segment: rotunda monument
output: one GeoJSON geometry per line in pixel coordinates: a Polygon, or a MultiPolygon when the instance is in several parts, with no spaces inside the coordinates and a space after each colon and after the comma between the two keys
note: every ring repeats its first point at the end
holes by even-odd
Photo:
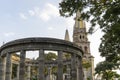
{"type": "MultiPolygon", "coordinates": [[[[83,76],[82,61],[83,52],[80,47],[73,43],[68,41],[52,38],[44,38],[38,37],[34,37],[32,38],[25,38],[12,41],[7,43],[0,47],[0,80],[31,80],[31,67],[33,66],[37,66],[37,73],[38,71],[37,79],[35,80],[46,80],[45,75],[45,67],[48,66],[57,66],[56,78],[55,80],[83,80],[83,76]],[[45,55],[44,51],[46,50],[50,50],[57,51],[58,55],[56,60],[45,60],[45,55]],[[37,50],[39,53],[39,57],[35,60],[30,60],[26,58],[26,51],[30,51],[31,50],[37,50]],[[63,59],[63,53],[67,53],[71,55],[71,58],[69,59],[63,59]],[[65,78],[63,78],[64,68],[64,66],[67,66],[66,72],[67,74],[65,78]],[[16,58],[19,58],[15,60],[11,60],[15,57],[14,53],[20,52],[19,53],[21,54],[16,56],[16,58]],[[13,64],[15,64],[17,65],[16,72],[14,72],[13,64]],[[16,73],[16,79],[12,79],[13,71],[15,75],[16,73]]],[[[48,67],[48,75],[51,75],[49,74],[50,72],[50,67],[48,67]]],[[[54,79],[49,78],[49,80],[54,80],[54,79]]],[[[34,56],[34,53],[33,54],[34,56]]]]}

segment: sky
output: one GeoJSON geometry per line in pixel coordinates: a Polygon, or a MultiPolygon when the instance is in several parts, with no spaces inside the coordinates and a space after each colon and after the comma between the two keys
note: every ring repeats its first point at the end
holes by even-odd
{"type": "MultiPolygon", "coordinates": [[[[68,17],[70,18],[61,17],[59,13],[59,2],[62,0],[0,0],[0,36],[0,46],[4,45],[2,44],[17,39],[31,37],[50,37],[55,38],[64,39],[65,34],[65,30],[68,29],[71,41],[72,41],[72,36],[73,28],[75,21],[72,19],[76,16],[68,17]]],[[[100,42],[100,38],[101,38],[103,33],[99,30],[98,30],[92,35],[88,35],[88,38],[91,43],[90,46],[91,50],[91,54],[95,57],[94,62],[95,60],[95,65],[102,60],[104,59],[100,57],[100,53],[98,51],[99,46],[100,42]]],[[[86,26],[87,28],[91,26],[90,25],[89,23],[86,23],[86,26]]]]}

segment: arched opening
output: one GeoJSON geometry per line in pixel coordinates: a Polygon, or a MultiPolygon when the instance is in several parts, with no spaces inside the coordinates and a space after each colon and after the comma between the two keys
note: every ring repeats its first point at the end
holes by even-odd
{"type": "Polygon", "coordinates": [[[86,46],[84,47],[85,53],[88,53],[88,47],[86,46]]]}
{"type": "Polygon", "coordinates": [[[80,40],[82,38],[80,34],[80,40]]]}

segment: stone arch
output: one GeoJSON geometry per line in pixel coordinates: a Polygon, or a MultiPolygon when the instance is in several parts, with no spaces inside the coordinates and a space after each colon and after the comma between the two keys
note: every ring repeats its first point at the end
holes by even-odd
{"type": "Polygon", "coordinates": [[[86,46],[84,47],[85,53],[88,53],[88,47],[86,46]]]}

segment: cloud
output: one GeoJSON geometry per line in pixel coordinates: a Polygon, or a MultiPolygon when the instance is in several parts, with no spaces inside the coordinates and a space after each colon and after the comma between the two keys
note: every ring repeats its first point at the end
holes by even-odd
{"type": "Polygon", "coordinates": [[[53,30],[55,28],[51,27],[48,27],[48,30],[53,30]]]}
{"type": "Polygon", "coordinates": [[[43,21],[47,21],[50,20],[50,16],[49,15],[45,13],[41,13],[39,16],[43,21]]]}
{"type": "Polygon", "coordinates": [[[51,19],[51,18],[55,18],[59,16],[59,9],[54,5],[50,3],[46,3],[43,7],[44,8],[39,7],[35,7],[32,9],[31,9],[26,12],[19,13],[20,17],[25,20],[31,17],[35,17],[39,18],[44,21],[47,21],[51,19]]]}
{"type": "Polygon", "coordinates": [[[59,11],[57,7],[49,3],[45,4],[45,7],[41,12],[39,17],[43,20],[46,21],[50,20],[52,17],[58,17],[59,15],[59,11]]]}
{"type": "Polygon", "coordinates": [[[35,14],[36,13],[32,10],[30,10],[27,12],[31,15],[29,16],[34,16],[35,14]]]}
{"type": "Polygon", "coordinates": [[[20,17],[21,18],[25,20],[27,19],[27,15],[26,17],[24,13],[19,13],[20,17]]]}
{"type": "Polygon", "coordinates": [[[38,17],[39,16],[41,11],[39,7],[34,7],[34,8],[28,11],[28,15],[30,16],[34,16],[38,17]]]}
{"type": "Polygon", "coordinates": [[[13,32],[7,32],[9,33],[4,33],[4,36],[8,37],[13,36],[16,34],[13,32]]]}
{"type": "Polygon", "coordinates": [[[67,24],[67,28],[73,28],[75,22],[73,17],[68,17],[70,18],[65,19],[65,23],[67,24]]]}

